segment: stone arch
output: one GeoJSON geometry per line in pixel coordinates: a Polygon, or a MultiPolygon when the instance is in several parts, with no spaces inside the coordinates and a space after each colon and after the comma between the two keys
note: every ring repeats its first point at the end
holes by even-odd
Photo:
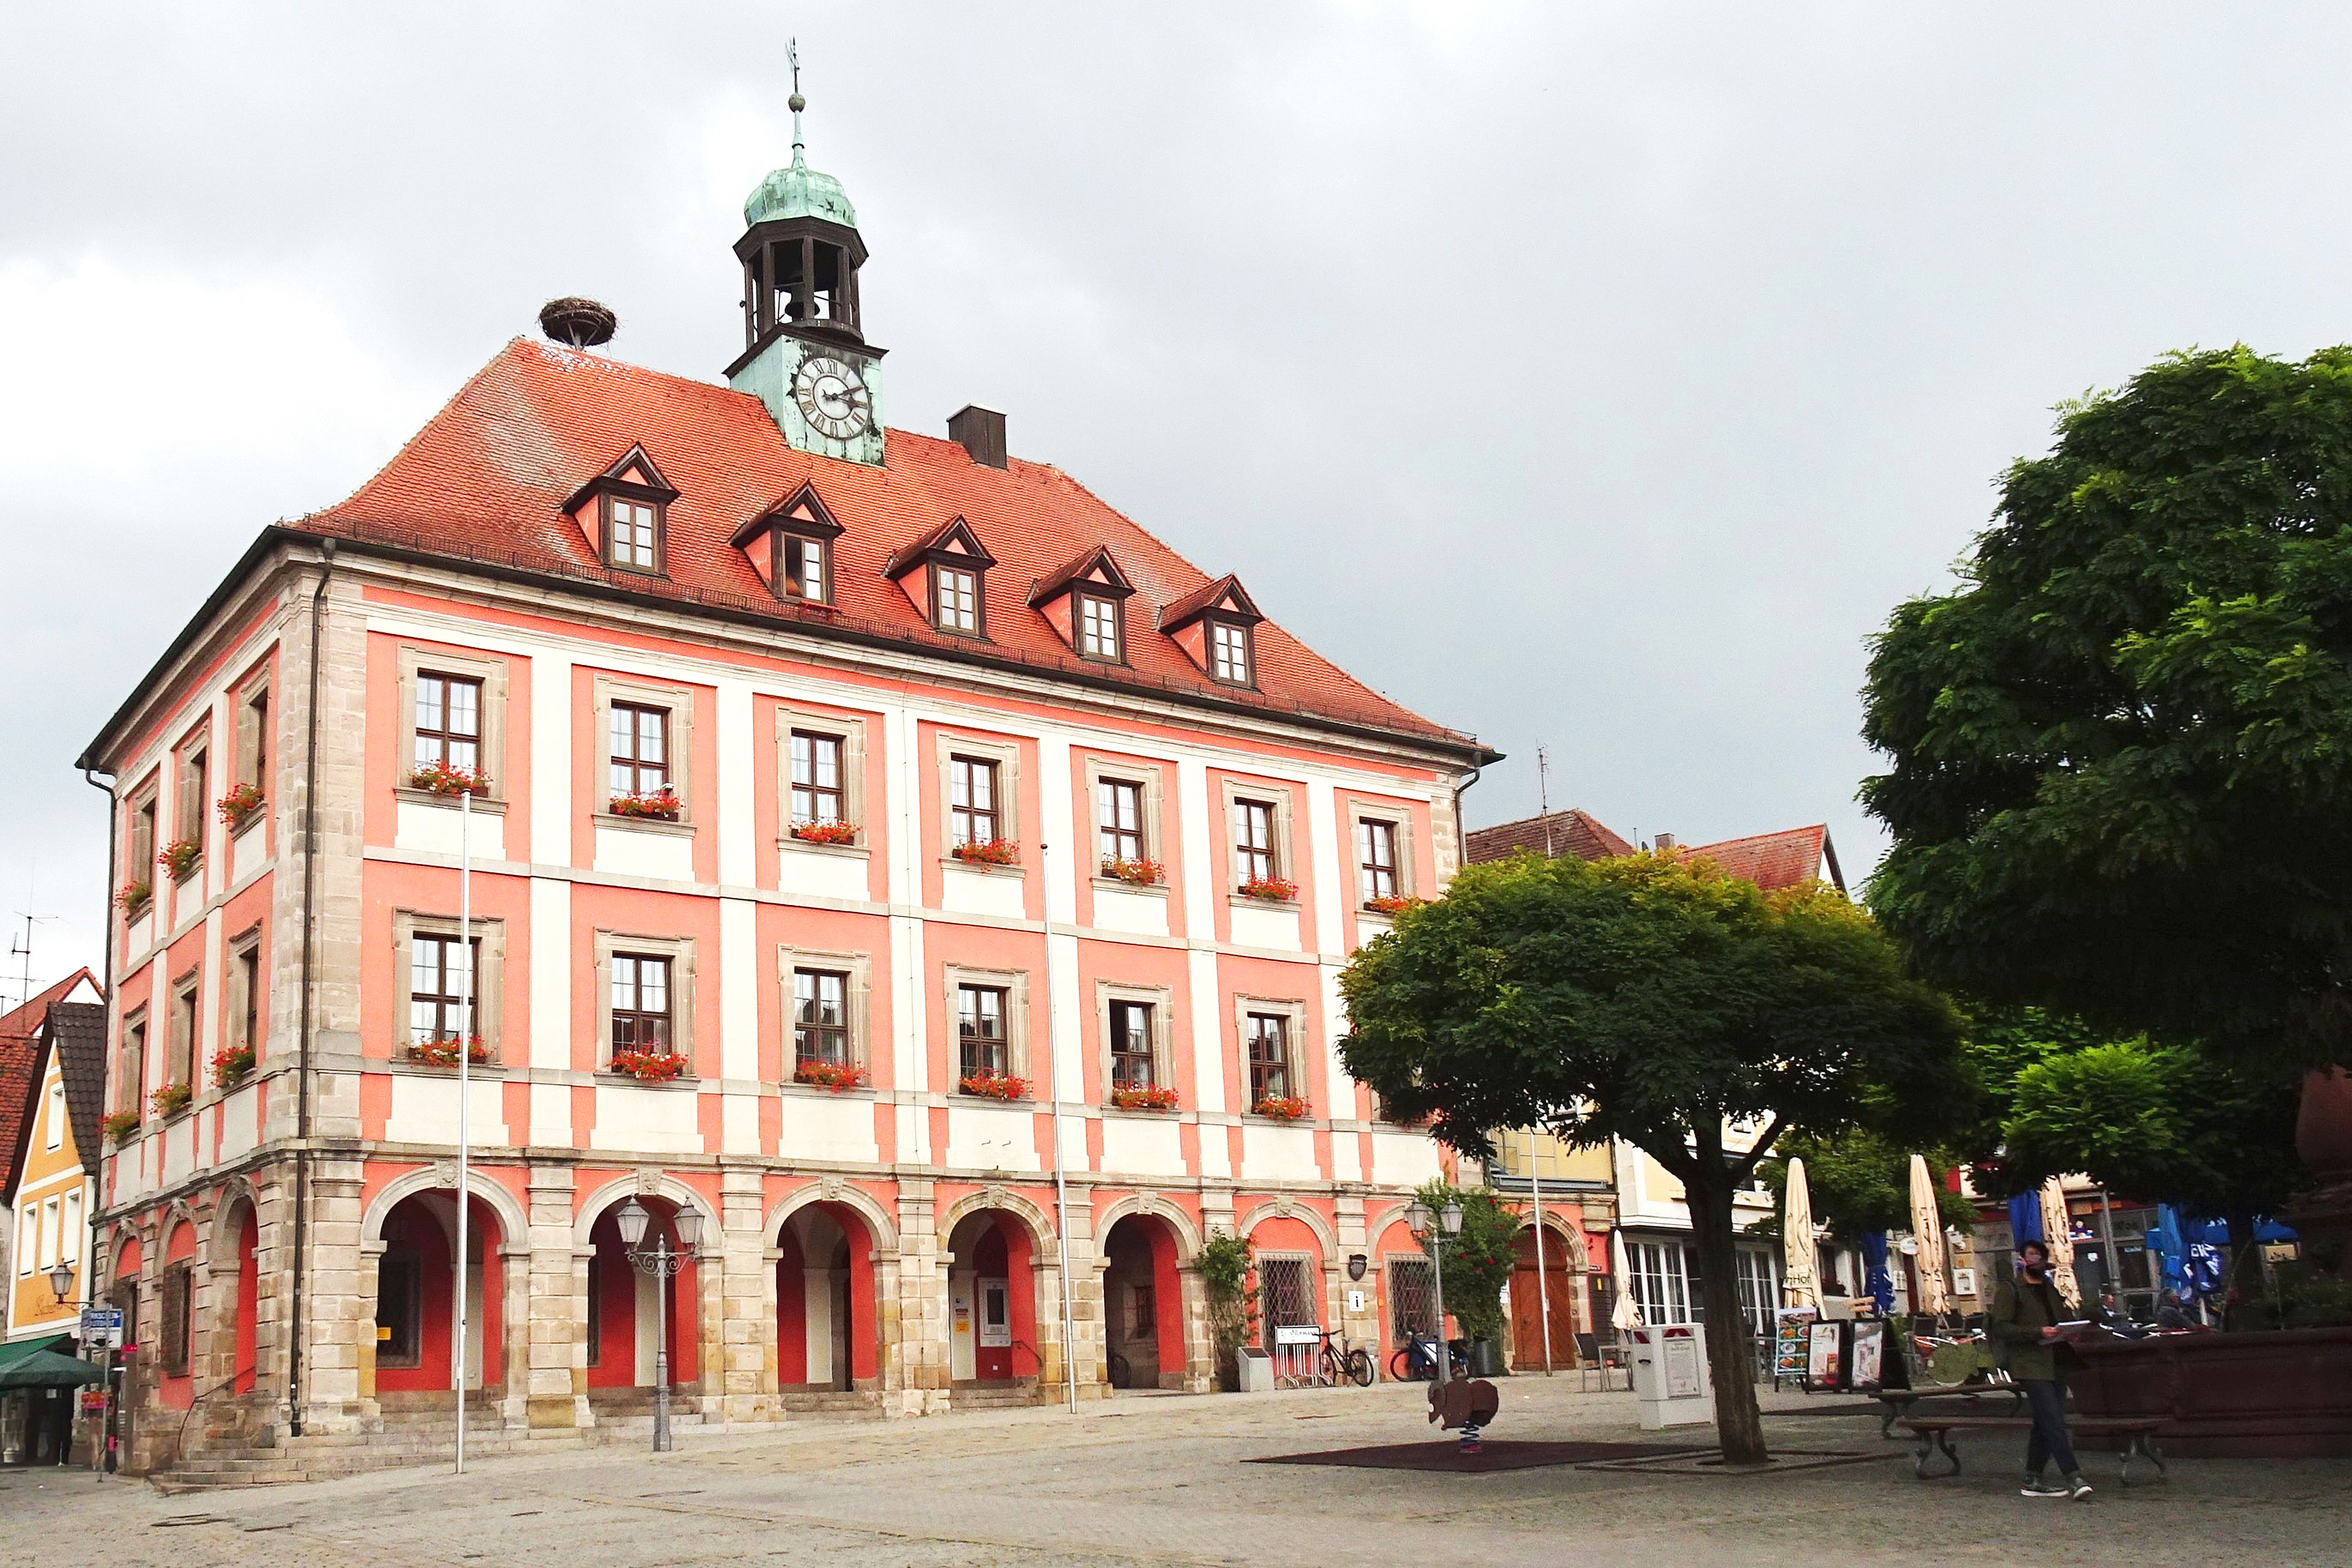
{"type": "MultiPolygon", "coordinates": [[[[118,1221],[110,1228],[104,1248],[107,1269],[105,1282],[110,1290],[115,1286],[123,1282],[122,1265],[125,1253],[135,1247],[140,1251],[140,1272],[143,1273],[147,1257],[153,1250],[134,1222],[126,1219],[118,1221]]],[[[140,1276],[135,1272],[131,1278],[134,1283],[140,1276]]]]}
{"type": "MultiPolygon", "coordinates": [[[[1545,1233],[1547,1250],[1556,1242],[1569,1272],[1578,1274],[1590,1272],[1590,1262],[1583,1234],[1580,1227],[1570,1225],[1561,1214],[1549,1206],[1544,1213],[1542,1228],[1545,1233]]],[[[1535,1223],[1531,1212],[1518,1214],[1519,1230],[1514,1237],[1515,1246],[1518,1235],[1535,1229],[1535,1223]]]]}
{"type": "Polygon", "coordinates": [[[867,1226],[878,1251],[896,1254],[900,1245],[898,1227],[885,1205],[860,1187],[848,1182],[833,1184],[818,1181],[806,1184],[780,1200],[771,1211],[764,1224],[764,1246],[772,1251],[780,1246],[782,1228],[794,1214],[813,1205],[835,1202],[858,1214],[867,1226]]]}
{"type": "Polygon", "coordinates": [[[969,1215],[988,1209],[1001,1210],[1017,1217],[1028,1231],[1039,1263],[1057,1266],[1059,1259],[1058,1232],[1050,1215],[1032,1200],[1004,1188],[984,1188],[959,1199],[940,1215],[935,1230],[944,1249],[959,1224],[969,1215]]]}
{"type": "Polygon", "coordinates": [[[575,1250],[583,1253],[593,1248],[592,1234],[595,1222],[605,1211],[630,1195],[656,1195],[679,1207],[691,1207],[701,1215],[707,1237],[714,1247],[722,1230],[719,1214],[698,1191],[666,1172],[629,1173],[616,1178],[595,1189],[579,1207],[574,1222],[573,1243],[575,1250]]]}
{"type": "MultiPolygon", "coordinates": [[[[1159,1218],[1169,1225],[1179,1243],[1179,1264],[1188,1265],[1196,1255],[1202,1243],[1199,1227],[1179,1205],[1155,1193],[1136,1193],[1121,1198],[1105,1210],[1096,1222],[1096,1236],[1106,1239],[1118,1221],[1134,1215],[1159,1218]]],[[[1096,1266],[1098,1270],[1105,1265],[1098,1249],[1096,1266]]]]}
{"type": "Polygon", "coordinates": [[[233,1224],[241,1205],[253,1214],[257,1230],[259,1225],[261,1207],[259,1196],[246,1176],[234,1176],[216,1188],[212,1200],[210,1233],[201,1247],[213,1265],[235,1263],[229,1253],[234,1247],[236,1232],[233,1224]]]}
{"type": "Polygon", "coordinates": [[[1259,1204],[1240,1218],[1234,1234],[1248,1238],[1260,1224],[1268,1219],[1287,1218],[1300,1221],[1315,1235],[1321,1251],[1320,1266],[1328,1271],[1340,1257],[1336,1233],[1329,1221],[1310,1205],[1288,1200],[1276,1199],[1259,1204]]]}
{"type": "MultiPolygon", "coordinates": [[[[378,1192],[362,1216],[360,1240],[362,1249],[382,1248],[383,1224],[399,1204],[412,1195],[443,1190],[455,1191],[455,1181],[445,1182],[441,1167],[426,1165],[394,1180],[378,1192]]],[[[477,1169],[468,1172],[467,1194],[479,1199],[497,1215],[502,1231],[500,1244],[508,1248],[529,1244],[529,1219],[520,1204],[509,1190],[477,1169]]]]}
{"type": "Polygon", "coordinates": [[[193,1248],[187,1259],[198,1277],[208,1274],[211,1262],[208,1244],[210,1226],[200,1220],[193,1205],[184,1196],[173,1198],[158,1214],[154,1222],[153,1248],[157,1264],[167,1264],[173,1261],[171,1255],[178,1226],[184,1224],[191,1230],[193,1248]]]}

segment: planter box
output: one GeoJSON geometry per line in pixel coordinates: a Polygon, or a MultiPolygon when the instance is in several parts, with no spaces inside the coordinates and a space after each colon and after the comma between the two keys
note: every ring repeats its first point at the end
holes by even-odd
{"type": "Polygon", "coordinates": [[[2086,1415],[2160,1415],[2167,1419],[2157,1438],[2169,1453],[2191,1457],[2282,1458],[2352,1455],[2352,1327],[2260,1332],[2168,1334],[2136,1341],[2102,1341],[2074,1346],[2078,1361],[2067,1377],[2077,1410],[2086,1415]]]}

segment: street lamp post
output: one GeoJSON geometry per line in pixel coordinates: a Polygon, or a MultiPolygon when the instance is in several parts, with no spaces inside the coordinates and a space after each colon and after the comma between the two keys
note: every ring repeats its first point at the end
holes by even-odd
{"type": "Polygon", "coordinates": [[[61,1260],[47,1271],[47,1278],[52,1286],[58,1306],[67,1305],[75,1282],[75,1270],[71,1265],[61,1260]]]}
{"type": "Polygon", "coordinates": [[[667,1315],[667,1282],[696,1257],[701,1226],[701,1215],[691,1206],[680,1205],[675,1213],[674,1223],[679,1244],[677,1251],[669,1249],[667,1234],[656,1233],[651,1248],[644,1247],[651,1216],[648,1210],[635,1197],[630,1197],[615,1212],[616,1226],[631,1262],[637,1270],[656,1279],[656,1405],[653,1451],[667,1452],[673,1448],[669,1415],[670,1383],[667,1315]]]}
{"type": "Polygon", "coordinates": [[[1406,1221],[1413,1235],[1429,1249],[1433,1260],[1438,1355],[1437,1382],[1441,1387],[1451,1381],[1450,1344],[1446,1335],[1442,1254],[1444,1238],[1460,1235],[1465,1215],[1459,1201],[1449,1201],[1442,1211],[1433,1211],[1418,1198],[1406,1209],[1406,1221]]]}

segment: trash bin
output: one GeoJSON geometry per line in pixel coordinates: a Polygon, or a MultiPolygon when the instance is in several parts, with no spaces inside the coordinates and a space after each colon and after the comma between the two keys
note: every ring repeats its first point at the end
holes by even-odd
{"type": "Polygon", "coordinates": [[[1276,1382],[1271,1355],[1265,1351],[1255,1347],[1244,1346],[1237,1352],[1238,1391],[1243,1394],[1269,1393],[1276,1389],[1276,1382]]]}
{"type": "Polygon", "coordinates": [[[1481,1337],[1471,1342],[1468,1359],[1472,1376],[1489,1378],[1505,1375],[1505,1369],[1498,1343],[1491,1338],[1481,1337]]]}
{"type": "Polygon", "coordinates": [[[1632,1381],[1638,1403],[1640,1426],[1646,1430],[1712,1421],[1711,1384],[1703,1329],[1696,1325],[1679,1324],[1624,1330],[1632,1362],[1632,1381]]]}

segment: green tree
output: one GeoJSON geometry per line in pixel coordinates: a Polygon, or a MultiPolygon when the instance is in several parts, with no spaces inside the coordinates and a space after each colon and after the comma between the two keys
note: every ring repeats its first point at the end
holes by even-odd
{"type": "Polygon", "coordinates": [[[1227,1232],[1212,1229],[1196,1253],[1193,1268],[1202,1279],[1220,1384],[1229,1388],[1237,1386],[1236,1357],[1240,1347],[1246,1343],[1251,1328],[1247,1282],[1253,1261],[1248,1240],[1227,1232]]]}
{"type": "Polygon", "coordinates": [[[1865,689],[1864,735],[1892,763],[1861,792],[1894,843],[1869,886],[1869,904],[1926,975],[1958,994],[2067,1011],[2115,1035],[2200,1040],[2220,1059],[2293,1069],[2352,1060],[2352,349],[2332,348],[2294,363],[2238,349],[2168,356],[2117,390],[2063,408],[2053,449],[2011,468],[1956,590],[1904,604],[1875,641],[1865,689]]]}
{"type": "MultiPolygon", "coordinates": [[[[1761,1162],[1757,1173],[1777,1197],[1774,1218],[1750,1227],[1749,1235],[1783,1236],[1788,1157],[1802,1158],[1813,1217],[1840,1246],[1856,1247],[1864,1234],[1911,1228],[1909,1162],[1913,1150],[1867,1127],[1858,1126],[1826,1134],[1797,1133],[1781,1136],[1775,1149],[1780,1157],[1761,1162]]],[[[1967,1228],[1975,1223],[1975,1205],[1962,1194],[1947,1189],[1943,1179],[1958,1162],[1944,1149],[1918,1150],[1929,1157],[1942,1224],[1967,1228]]]]}
{"type": "Polygon", "coordinates": [[[1465,1338],[1501,1341],[1504,1321],[1501,1297],[1515,1267],[1515,1244],[1521,1221],[1489,1187],[1459,1188],[1434,1178],[1416,1190],[1416,1196],[1434,1212],[1442,1212],[1449,1203],[1460,1203],[1465,1215],[1459,1235],[1441,1236],[1445,1307],[1457,1318],[1465,1338]]]}
{"type": "Polygon", "coordinates": [[[1344,1065],[1400,1118],[1429,1117],[1439,1139],[1468,1153],[1492,1154],[1492,1130],[1537,1125],[1586,1146],[1620,1137],[1643,1149],[1684,1184],[1700,1260],[1719,1434],[1731,1461],[1760,1461],[1766,1449],[1751,1379],[1748,1325],[1737,1295],[1733,1198],[1784,1129],[1823,1134],[1867,1121],[1895,1134],[1927,1126],[1959,1097],[1957,1016],[1941,996],[1910,978],[1865,914],[1820,887],[1766,895],[1753,885],[1672,853],[1596,861],[1517,859],[1465,868],[1441,900],[1405,910],[1393,930],[1360,951],[1339,981],[1355,1033],[1341,1045],[1344,1065]],[[1727,1139],[1731,1126],[1754,1128],[1754,1138],[1727,1139]]]}

